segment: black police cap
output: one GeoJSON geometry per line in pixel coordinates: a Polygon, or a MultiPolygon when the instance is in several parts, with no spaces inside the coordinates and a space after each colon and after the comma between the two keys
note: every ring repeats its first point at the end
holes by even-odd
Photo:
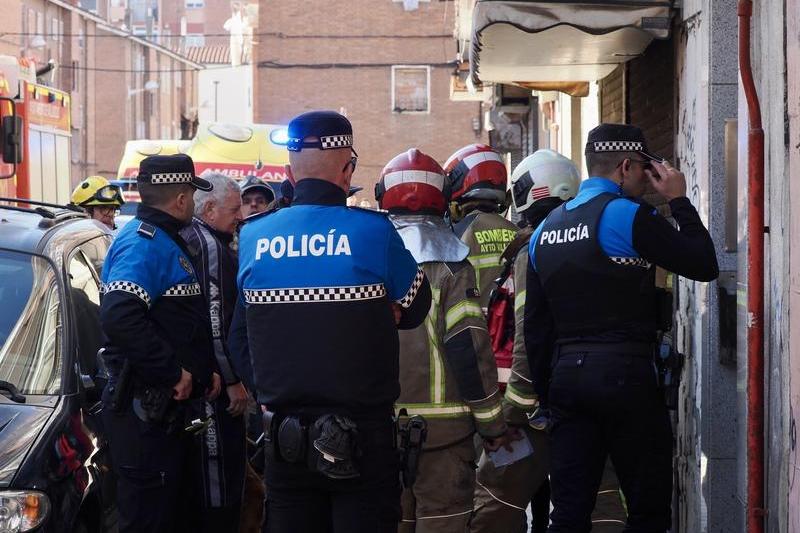
{"type": "Polygon", "coordinates": [[[585,153],[635,152],[650,160],[661,162],[663,158],[648,151],[647,144],[642,130],[635,126],[623,124],[614,124],[604,123],[596,127],[589,132],[585,149],[585,153]]]}
{"type": "Polygon", "coordinates": [[[196,176],[192,159],[187,154],[177,154],[173,155],[160,155],[148,156],[141,161],[136,182],[156,185],[181,184],[188,184],[201,191],[211,191],[214,187],[209,181],[196,176]]]}
{"type": "Polygon", "coordinates": [[[290,151],[300,151],[304,148],[314,148],[322,150],[344,148],[353,148],[353,136],[352,125],[346,117],[334,111],[312,111],[297,116],[291,120],[288,126],[286,147],[290,151]],[[310,137],[316,138],[316,141],[306,141],[310,137]]]}

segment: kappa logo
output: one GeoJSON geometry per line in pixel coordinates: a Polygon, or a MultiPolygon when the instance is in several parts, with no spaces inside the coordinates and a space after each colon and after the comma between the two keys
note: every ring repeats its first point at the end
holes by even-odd
{"type": "Polygon", "coordinates": [[[179,262],[181,266],[186,272],[190,274],[194,274],[194,272],[190,262],[183,255],[179,256],[179,262]]]}

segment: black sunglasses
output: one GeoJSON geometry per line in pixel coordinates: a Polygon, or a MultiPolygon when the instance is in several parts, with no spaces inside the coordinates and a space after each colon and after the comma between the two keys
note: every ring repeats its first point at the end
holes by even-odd
{"type": "Polygon", "coordinates": [[[352,169],[354,173],[355,172],[357,164],[358,159],[358,155],[356,151],[355,150],[351,148],[352,155],[349,161],[345,165],[342,170],[343,172],[347,170],[348,165],[352,165],[352,169]]]}

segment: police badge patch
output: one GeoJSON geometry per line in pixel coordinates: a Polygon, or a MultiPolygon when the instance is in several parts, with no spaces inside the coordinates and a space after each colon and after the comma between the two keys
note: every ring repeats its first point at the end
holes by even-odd
{"type": "Polygon", "coordinates": [[[180,257],[179,255],[179,262],[181,266],[186,272],[190,274],[194,274],[194,272],[192,266],[186,257],[181,255],[180,257]]]}

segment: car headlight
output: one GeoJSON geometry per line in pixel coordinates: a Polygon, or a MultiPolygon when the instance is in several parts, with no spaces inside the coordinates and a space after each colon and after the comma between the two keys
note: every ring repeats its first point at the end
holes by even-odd
{"type": "Polygon", "coordinates": [[[0,491],[0,533],[18,533],[30,531],[42,524],[50,512],[50,503],[46,494],[35,491],[0,491]]]}

